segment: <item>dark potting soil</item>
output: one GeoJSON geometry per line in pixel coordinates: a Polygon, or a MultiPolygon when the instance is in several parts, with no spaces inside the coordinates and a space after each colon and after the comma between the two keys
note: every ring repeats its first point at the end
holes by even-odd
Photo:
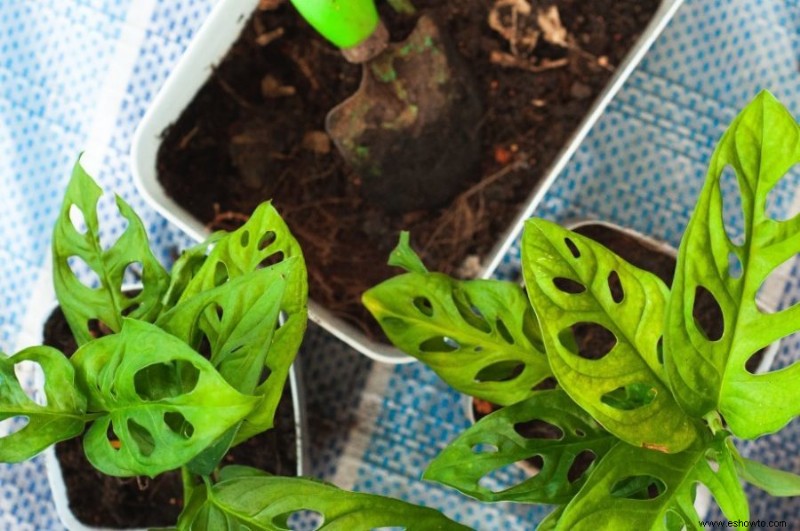
{"type": "MultiPolygon", "coordinates": [[[[180,471],[171,471],[153,478],[143,477],[121,478],[107,476],[95,470],[85,457],[81,437],[56,444],[56,456],[61,464],[70,507],[77,519],[90,526],[120,528],[164,527],[174,525],[183,507],[183,496],[180,471]]],[[[223,464],[237,464],[251,466],[278,475],[295,476],[297,468],[294,414],[288,382],[275,417],[275,428],[251,439],[232,449],[224,459],[223,464]]],[[[70,356],[76,351],[76,344],[62,311],[58,307],[47,320],[44,331],[44,344],[56,348],[70,356]]]]}
{"type": "MultiPolygon", "coordinates": [[[[459,50],[473,70],[484,105],[484,116],[478,125],[482,139],[481,177],[474,182],[464,182],[462,191],[447,207],[392,216],[362,199],[360,178],[348,169],[324,132],[325,114],[357,90],[361,68],[349,64],[296,14],[287,2],[264,1],[264,7],[279,5],[276,9],[256,12],[238,41],[176,123],[168,129],[158,155],[158,175],[167,192],[195,216],[215,228],[235,227],[262,201],[272,198],[303,247],[309,268],[311,297],[323,306],[377,338],[379,332],[359,301],[362,292],[397,272],[385,264],[400,230],[411,230],[413,243],[431,269],[451,274],[490,251],[586,113],[660,4],[660,0],[528,0],[530,15],[506,7],[493,12],[494,0],[413,0],[419,10],[431,9],[446,25],[459,50]]],[[[395,39],[405,36],[414,22],[385,9],[383,15],[395,39]]]]}

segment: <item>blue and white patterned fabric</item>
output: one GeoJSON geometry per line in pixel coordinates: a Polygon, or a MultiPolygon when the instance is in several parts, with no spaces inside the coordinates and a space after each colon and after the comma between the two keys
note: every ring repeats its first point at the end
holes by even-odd
{"type": "MultiPolygon", "coordinates": [[[[76,154],[85,149],[100,155],[105,164],[97,177],[104,189],[117,191],[140,212],[161,258],[167,263],[170,253],[190,242],[145,205],[132,184],[128,159],[132,134],[146,109],[216,0],[0,0],[0,294],[0,349],[8,354],[36,341],[39,318],[52,301],[48,259],[50,232],[76,154]]],[[[762,88],[769,88],[800,117],[800,2],[796,0],[688,0],[584,142],[542,204],[538,215],[561,221],[588,217],[612,221],[677,244],[701,185],[713,146],[737,111],[762,88]]],[[[313,326],[302,350],[310,413],[313,473],[347,488],[385,494],[441,509],[454,519],[480,529],[531,529],[550,508],[512,504],[481,505],[453,491],[418,480],[427,463],[467,426],[463,399],[419,364],[396,367],[375,365],[313,326]]],[[[59,529],[41,458],[25,464],[0,465],[0,530],[59,529]]],[[[794,422],[779,434],[742,446],[749,457],[800,474],[800,423],[794,422]]],[[[754,489],[750,490],[753,516],[764,520],[781,519],[800,525],[800,499],[773,499],[754,489]]],[[[772,283],[770,296],[775,305],[786,308],[800,300],[800,274],[797,263],[788,274],[772,283]]],[[[776,212],[797,212],[800,202],[795,175],[785,180],[772,205],[776,212]]],[[[785,339],[776,362],[782,367],[799,358],[798,339],[785,339]]],[[[117,235],[123,225],[107,197],[99,213],[112,228],[106,237],[117,235]]],[[[519,269],[519,249],[514,245],[498,274],[512,277],[519,269]]],[[[523,478],[513,466],[489,478],[499,487],[523,478]]]]}

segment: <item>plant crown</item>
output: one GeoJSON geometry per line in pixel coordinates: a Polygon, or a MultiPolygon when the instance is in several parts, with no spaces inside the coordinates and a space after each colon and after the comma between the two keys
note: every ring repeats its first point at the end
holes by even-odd
{"type": "Polygon", "coordinates": [[[800,495],[800,477],[741,457],[731,438],[752,439],[778,431],[800,413],[800,363],[757,376],[746,371],[745,362],[756,352],[800,329],[800,304],[771,314],[761,310],[755,299],[770,273],[800,252],[800,215],[781,222],[767,216],[767,195],[800,158],[800,127],[771,93],[763,92],[736,118],[716,148],[704,186],[680,247],[672,289],[650,272],[636,268],[596,242],[540,218],[527,221],[522,241],[522,267],[526,287],[498,280],[457,280],[425,270],[403,236],[392,261],[408,271],[369,290],[362,299],[394,344],[427,365],[456,390],[504,407],[480,420],[449,445],[429,466],[424,477],[457,489],[479,500],[552,504],[557,507],[542,524],[542,529],[595,530],[601,522],[610,529],[701,529],[694,504],[698,483],[708,488],[729,520],[749,520],[749,511],[741,479],[778,496],[800,495]],[[726,166],[736,172],[744,222],[744,241],[736,244],[726,230],[720,179],[726,166]],[[587,323],[614,336],[616,342],[609,352],[595,359],[583,356],[575,341],[574,326],[587,323]],[[492,472],[525,459],[539,463],[537,475],[497,492],[481,480],[492,472]],[[704,289],[714,297],[725,325],[721,336],[710,338],[692,316],[696,298],[704,289]],[[543,391],[540,384],[555,377],[557,388],[543,391]],[[582,471],[576,460],[593,457],[590,467],[582,471]],[[538,425],[532,436],[520,428],[538,425]]]}

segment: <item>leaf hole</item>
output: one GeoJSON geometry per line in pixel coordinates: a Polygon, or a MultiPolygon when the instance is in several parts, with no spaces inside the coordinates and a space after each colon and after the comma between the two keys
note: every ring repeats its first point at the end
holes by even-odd
{"type": "Polygon", "coordinates": [[[612,299],[618,304],[622,302],[624,298],[624,293],[619,275],[616,271],[612,271],[609,275],[607,280],[612,299]]]}
{"type": "Polygon", "coordinates": [[[753,374],[757,374],[767,352],[767,348],[762,348],[749,357],[745,363],[745,369],[748,373],[753,374]]]}
{"type": "Polygon", "coordinates": [[[693,315],[695,324],[698,330],[710,341],[717,341],[722,338],[724,331],[724,318],[722,310],[714,295],[709,290],[702,286],[698,286],[695,291],[693,307],[693,315]]]}
{"type": "Polygon", "coordinates": [[[30,421],[29,417],[25,416],[15,416],[6,419],[0,420],[0,442],[4,438],[18,433],[27,427],[30,421]]]}
{"type": "Polygon", "coordinates": [[[461,347],[454,339],[444,336],[438,336],[429,339],[421,343],[419,347],[422,352],[433,353],[449,353],[457,350],[461,347]]]}
{"type": "Polygon", "coordinates": [[[653,476],[645,475],[638,475],[636,476],[630,476],[616,482],[611,489],[611,496],[621,498],[636,500],[643,500],[654,499],[663,494],[666,490],[666,485],[662,480],[653,476]]]}
{"type": "Polygon", "coordinates": [[[578,294],[582,293],[586,291],[586,287],[581,283],[577,281],[568,278],[562,277],[557,277],[552,280],[557,289],[565,293],[572,294],[578,294]]]}
{"type": "Polygon", "coordinates": [[[262,369],[261,374],[259,378],[259,384],[257,385],[260,385],[264,383],[268,380],[272,373],[272,372],[271,368],[265,365],[262,369]]]}
{"type": "Polygon", "coordinates": [[[127,423],[128,431],[133,441],[136,445],[139,451],[143,456],[148,457],[155,451],[155,440],[149,430],[132,419],[128,419],[127,423]]]}
{"type": "Polygon", "coordinates": [[[509,330],[505,324],[499,317],[496,321],[496,328],[498,332],[504,341],[510,345],[514,345],[515,341],[512,335],[509,330]]]}
{"type": "Polygon", "coordinates": [[[663,336],[659,338],[656,346],[657,360],[660,365],[664,365],[663,341],[663,340],[663,336]]]}
{"type": "Polygon", "coordinates": [[[87,321],[87,329],[92,336],[96,338],[103,337],[114,333],[112,329],[105,323],[96,318],[92,318],[87,321]]]}
{"type": "Polygon", "coordinates": [[[124,317],[128,317],[142,307],[141,303],[132,303],[127,306],[121,311],[121,315],[124,317]]]}
{"type": "Polygon", "coordinates": [[[175,398],[193,391],[199,379],[199,370],[189,362],[181,361],[172,361],[152,364],[138,370],[134,376],[134,390],[142,401],[156,401],[164,399],[175,398]]]}
{"type": "Polygon", "coordinates": [[[575,456],[567,474],[567,478],[570,483],[573,483],[585,475],[598,456],[592,450],[584,450],[575,456]]]}
{"type": "Polygon", "coordinates": [[[250,240],[250,232],[247,230],[243,230],[241,235],[240,238],[240,244],[241,246],[246,248],[249,244],[250,240]]]}
{"type": "Polygon", "coordinates": [[[121,447],[121,442],[115,432],[113,428],[113,423],[109,422],[106,432],[106,437],[108,441],[110,446],[117,452],[121,447]]]}
{"type": "Polygon", "coordinates": [[[629,411],[644,407],[653,402],[657,395],[657,390],[650,385],[645,383],[633,383],[616,389],[603,395],[601,401],[605,404],[618,410],[629,411]]]}
{"type": "Polygon", "coordinates": [[[728,273],[730,277],[734,279],[738,279],[742,277],[743,272],[743,268],[742,263],[738,256],[734,251],[730,251],[728,255],[728,273]]]}
{"type": "Polygon", "coordinates": [[[724,227],[727,235],[731,243],[737,246],[743,245],[745,237],[744,226],[745,228],[740,188],[735,170],[727,164],[720,175],[719,184],[719,188],[722,200],[722,214],[724,227]]]}
{"type": "Polygon", "coordinates": [[[219,287],[220,286],[229,280],[229,274],[227,266],[223,261],[217,261],[215,265],[214,274],[214,287],[219,287]]]}
{"type": "Polygon", "coordinates": [[[47,398],[45,392],[39,392],[23,383],[30,380],[33,375],[38,373],[42,383],[41,387],[43,390],[46,384],[45,375],[41,365],[38,362],[27,360],[14,364],[14,372],[17,380],[20,384],[25,395],[33,402],[42,406],[47,406],[47,398]]]}
{"type": "Polygon", "coordinates": [[[478,454],[494,454],[498,452],[499,448],[493,444],[485,443],[479,443],[472,446],[473,453],[478,454]]]}
{"type": "Polygon", "coordinates": [[[76,205],[72,204],[69,209],[69,218],[75,230],[80,234],[86,234],[88,230],[88,226],[86,222],[85,217],[82,210],[76,205]]]}
{"type": "MultiPolygon", "coordinates": [[[[522,472],[518,463],[510,463],[506,465],[495,469],[482,476],[478,482],[479,487],[495,493],[501,492],[509,488],[518,483],[522,472]]],[[[534,475],[543,467],[543,459],[537,455],[523,461],[519,463],[524,469],[529,470],[533,467],[530,474],[534,475]]]]}
{"type": "Polygon", "coordinates": [[[315,531],[321,528],[324,522],[324,514],[310,509],[298,509],[274,517],[272,523],[279,529],[291,531],[315,531]]]}
{"type": "Polygon", "coordinates": [[[720,468],[718,461],[709,457],[706,457],[706,462],[711,470],[715,473],[718,473],[720,468]]]}
{"type": "Polygon", "coordinates": [[[97,273],[92,269],[84,259],[76,255],[74,255],[67,258],[67,264],[75,277],[79,282],[88,288],[93,289],[98,289],[101,285],[101,280],[97,273]]]}
{"type": "Polygon", "coordinates": [[[617,343],[617,339],[613,333],[603,326],[596,323],[584,322],[574,324],[568,328],[563,330],[559,335],[559,339],[562,345],[574,354],[588,360],[598,360],[603,358],[614,349],[617,343]]]}
{"type": "Polygon", "coordinates": [[[524,371],[525,365],[522,361],[514,360],[498,361],[483,368],[475,375],[475,381],[479,383],[492,382],[505,382],[510,381],[518,377],[524,371]]]}
{"type": "Polygon", "coordinates": [[[257,268],[268,268],[284,261],[285,256],[283,251],[278,251],[269,255],[260,261],[257,268]]]}
{"type": "Polygon", "coordinates": [[[532,388],[533,391],[540,391],[547,390],[556,389],[558,385],[556,378],[552,377],[547,377],[532,388]]]}
{"type": "Polygon", "coordinates": [[[457,310],[466,323],[470,326],[478,330],[487,334],[491,332],[491,327],[479,309],[473,303],[469,296],[465,291],[455,288],[452,293],[452,298],[457,310]]]}
{"type": "Polygon", "coordinates": [[[766,215],[770,218],[776,221],[787,221],[797,216],[800,212],[800,202],[795,201],[796,190],[800,187],[800,164],[795,164],[773,187],[769,192],[767,196],[765,205],[766,215]]]}
{"type": "Polygon", "coordinates": [[[194,432],[194,427],[191,423],[187,421],[185,417],[182,413],[174,411],[169,411],[164,413],[164,422],[171,431],[187,440],[191,438],[194,432]]]}
{"type": "MultiPolygon", "coordinates": [[[[126,266],[123,272],[123,283],[141,281],[143,274],[143,270],[144,268],[142,263],[138,261],[133,261],[126,266]]],[[[138,294],[135,290],[128,292],[123,291],[123,295],[127,297],[132,297],[138,294]]]]}
{"type": "Polygon", "coordinates": [[[574,258],[580,258],[581,254],[579,250],[573,240],[569,238],[565,238],[565,243],[568,249],[574,258]]]}
{"type": "Polygon", "coordinates": [[[434,310],[431,301],[426,297],[422,296],[418,296],[413,299],[413,305],[423,314],[429,317],[433,316],[434,310]]]}
{"type": "Polygon", "coordinates": [[[514,424],[514,430],[517,434],[526,439],[561,440],[564,436],[564,431],[559,427],[549,422],[539,419],[533,419],[527,421],[514,424]]]}
{"type": "Polygon", "coordinates": [[[586,434],[583,430],[579,429],[575,429],[574,432],[574,434],[578,437],[582,438],[586,436],[586,434]]]}
{"type": "Polygon", "coordinates": [[[276,241],[277,237],[276,233],[273,231],[266,231],[262,236],[259,241],[258,246],[258,250],[262,251],[271,245],[276,241]]]}

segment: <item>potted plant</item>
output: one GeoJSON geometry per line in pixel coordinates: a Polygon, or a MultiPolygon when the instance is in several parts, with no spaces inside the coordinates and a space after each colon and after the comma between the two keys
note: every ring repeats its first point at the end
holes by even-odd
{"type": "MultiPolygon", "coordinates": [[[[109,248],[102,247],[96,207],[102,191],[77,163],[52,237],[54,281],[61,311],[78,349],[70,356],[51,346],[32,346],[10,357],[0,354],[0,419],[18,419],[17,427],[0,441],[0,461],[8,463],[23,461],[60,442],[80,437],[89,466],[108,476],[139,482],[143,490],[151,479],[177,472],[182,490],[172,505],[178,507],[178,529],[284,528],[295,513],[311,512],[328,521],[371,527],[396,526],[447,529],[462,529],[435,511],[368,494],[348,493],[314,479],[275,476],[247,465],[248,454],[268,448],[248,448],[244,456],[236,454],[241,445],[273,428],[284,386],[305,329],[307,290],[305,264],[299,245],[269,202],[258,208],[245,225],[233,232],[217,232],[202,244],[184,252],[168,274],[151,253],[141,220],[119,196],[116,205],[128,224],[121,236],[109,248]],[[23,363],[36,363],[42,372],[38,403],[27,394],[14,369],[23,363]],[[132,268],[139,272],[141,287],[131,292],[122,288],[123,276],[132,268]],[[97,275],[96,285],[87,285],[77,276],[78,262],[97,275]]],[[[64,523],[73,529],[87,528],[68,514],[64,523]]],[[[167,519],[146,522],[147,526],[170,526],[177,522],[167,519]]],[[[134,510],[157,513],[161,507],[140,506],[134,510]]],[[[131,527],[134,522],[115,522],[115,527],[131,527]]],[[[115,498],[105,495],[94,504],[115,498]]]]}
{"type": "Polygon", "coordinates": [[[733,443],[734,438],[752,439],[776,432],[800,413],[797,381],[800,365],[754,376],[745,366],[753,354],[797,330],[796,307],[769,314],[759,307],[755,295],[772,272],[799,251],[800,220],[775,221],[766,214],[766,200],[770,191],[800,158],[796,143],[800,129],[787,110],[767,92],[760,94],[733,123],[716,148],[706,182],[681,244],[671,289],[656,275],[634,266],[590,238],[539,218],[528,221],[522,241],[525,288],[513,283],[487,280],[461,281],[428,271],[403,239],[390,262],[409,271],[366,292],[364,302],[395,344],[424,362],[459,391],[506,407],[484,417],[457,439],[429,465],[424,477],[448,485],[480,500],[554,504],[556,509],[540,524],[543,529],[597,529],[599,524],[614,529],[696,529],[701,518],[694,506],[698,484],[706,486],[731,521],[750,520],[742,479],[776,496],[800,496],[800,477],[742,457],[733,443]],[[734,243],[724,227],[719,181],[726,165],[736,170],[746,231],[743,243],[734,243]],[[525,460],[533,460],[540,472],[516,486],[496,488],[481,480],[494,470],[525,460]],[[721,328],[707,328],[697,317],[701,302],[723,317],[721,328]],[[581,334],[590,327],[611,341],[581,341],[581,334]],[[551,377],[557,383],[553,389],[539,388],[551,377]]]}
{"type": "Polygon", "coordinates": [[[558,2],[548,7],[526,0],[450,3],[416,0],[410,8],[378,8],[395,42],[402,40],[419,15],[432,7],[473,71],[486,110],[480,122],[483,135],[479,176],[465,182],[449,206],[392,214],[364,199],[365,180],[350,169],[323,130],[327,113],[356,90],[361,80],[359,67],[349,64],[293,12],[287,1],[227,0],[218,5],[146,115],[133,142],[134,173],[140,189],[156,209],[200,241],[213,226],[245,218],[262,196],[272,196],[293,225],[310,259],[311,317],[337,336],[375,359],[400,363],[411,359],[386,344],[360,307],[360,294],[392,273],[378,264],[389,250],[384,244],[402,228],[418,234],[425,259],[447,273],[461,268],[472,276],[490,276],[508,246],[507,234],[515,233],[639,60],[682,2],[676,0],[616,3],[613,19],[602,2],[558,2]]]}

